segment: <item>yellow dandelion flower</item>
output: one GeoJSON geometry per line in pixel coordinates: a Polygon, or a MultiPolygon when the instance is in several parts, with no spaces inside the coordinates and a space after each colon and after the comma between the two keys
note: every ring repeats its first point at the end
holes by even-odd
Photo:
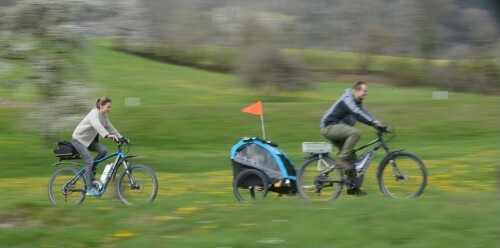
{"type": "Polygon", "coordinates": [[[169,216],[156,216],[152,218],[154,219],[152,220],[161,221],[166,221],[171,220],[180,219],[183,217],[169,216]]]}
{"type": "Polygon", "coordinates": [[[197,207],[181,207],[176,210],[176,212],[181,213],[190,213],[201,210],[203,208],[197,207]]]}
{"type": "Polygon", "coordinates": [[[131,232],[127,231],[120,231],[116,233],[112,236],[116,237],[125,238],[129,237],[138,236],[138,234],[136,233],[131,232]]]}

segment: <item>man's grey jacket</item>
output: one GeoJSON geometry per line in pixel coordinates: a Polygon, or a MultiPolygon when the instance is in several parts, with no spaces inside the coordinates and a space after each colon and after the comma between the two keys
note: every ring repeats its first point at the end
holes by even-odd
{"type": "Polygon", "coordinates": [[[373,115],[369,113],[362,103],[362,101],[357,99],[356,98],[352,89],[347,89],[344,93],[326,112],[323,116],[321,120],[320,127],[321,128],[334,124],[344,124],[354,126],[356,122],[356,120],[366,124],[370,125],[377,120],[373,115]]]}

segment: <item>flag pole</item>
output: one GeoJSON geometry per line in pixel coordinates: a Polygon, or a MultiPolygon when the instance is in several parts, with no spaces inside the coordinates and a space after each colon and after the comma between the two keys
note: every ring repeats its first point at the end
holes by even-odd
{"type": "Polygon", "coordinates": [[[255,103],[250,105],[240,111],[256,115],[260,115],[262,130],[263,134],[263,138],[264,140],[266,139],[265,134],[264,120],[263,117],[262,105],[261,101],[259,101],[255,103]]]}
{"type": "Polygon", "coordinates": [[[263,139],[266,140],[265,132],[264,123],[263,115],[264,114],[260,115],[261,119],[261,123],[263,135],[263,139]]]}

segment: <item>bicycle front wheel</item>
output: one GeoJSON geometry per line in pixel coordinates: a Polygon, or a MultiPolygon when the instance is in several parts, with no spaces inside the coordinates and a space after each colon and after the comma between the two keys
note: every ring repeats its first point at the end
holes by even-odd
{"type": "Polygon", "coordinates": [[[343,173],[341,169],[338,168],[328,169],[334,166],[334,159],[325,155],[322,158],[315,156],[305,161],[298,173],[297,184],[298,191],[302,198],[313,200],[332,200],[337,198],[341,192],[343,187],[343,173]],[[329,173],[328,170],[332,170],[329,173]]]}
{"type": "Polygon", "coordinates": [[[404,152],[400,152],[389,155],[391,157],[386,158],[379,167],[378,178],[380,190],[389,198],[409,198],[416,197],[423,193],[427,182],[427,172],[423,163],[419,158],[412,154],[404,152]]]}
{"type": "Polygon", "coordinates": [[[86,181],[83,175],[78,175],[78,171],[72,168],[61,168],[54,173],[50,179],[48,186],[48,192],[49,198],[52,203],[56,205],[77,205],[81,203],[85,199],[86,187],[86,181]]]}
{"type": "Polygon", "coordinates": [[[124,170],[117,180],[117,185],[118,197],[124,204],[129,205],[139,205],[148,203],[152,202],[155,198],[157,194],[158,188],[158,183],[157,178],[153,171],[144,165],[133,165],[128,168],[128,170],[124,170]]]}

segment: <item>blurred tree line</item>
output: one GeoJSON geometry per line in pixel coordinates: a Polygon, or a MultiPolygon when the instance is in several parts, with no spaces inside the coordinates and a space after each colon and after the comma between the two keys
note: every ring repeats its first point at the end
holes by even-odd
{"type": "Polygon", "coordinates": [[[250,1],[240,0],[111,0],[65,1],[57,0],[25,1],[0,0],[0,4],[7,16],[15,16],[26,21],[25,12],[8,11],[30,3],[47,7],[61,5],[71,6],[69,11],[58,13],[46,13],[74,26],[65,35],[78,32],[83,34],[116,38],[116,48],[166,61],[222,71],[231,71],[240,74],[244,85],[271,90],[300,90],[311,86],[311,71],[324,71],[343,72],[339,65],[350,62],[339,60],[325,61],[318,66],[303,53],[285,53],[282,49],[341,51],[357,53],[355,72],[374,72],[373,68],[379,66],[375,57],[381,55],[421,58],[422,63],[416,63],[403,59],[395,59],[384,64],[383,72],[399,84],[413,85],[430,84],[457,90],[481,92],[484,86],[492,85],[498,88],[500,47],[499,36],[500,2],[492,0],[467,1],[463,0],[301,0],[250,1]],[[428,62],[437,59],[449,59],[458,61],[437,67],[428,62]]]}
{"type": "MultiPolygon", "coordinates": [[[[198,45],[241,46],[248,42],[249,21],[257,22],[269,29],[261,35],[272,36],[275,43],[282,47],[305,49],[322,49],[357,52],[368,54],[378,54],[432,58],[490,58],[496,55],[491,53],[498,45],[499,20],[500,8],[495,0],[466,1],[456,0],[419,0],[282,0],[271,1],[259,0],[252,1],[236,0],[185,0],[181,1],[167,0],[127,0],[119,2],[135,2],[134,10],[142,9],[143,17],[135,16],[136,20],[135,25],[142,25],[138,20],[148,23],[148,28],[142,35],[176,45],[198,45]]],[[[135,18],[124,12],[123,19],[135,18]]]]}
{"type": "Polygon", "coordinates": [[[34,0],[24,0],[22,1],[1,1],[0,18],[0,70],[7,71],[11,68],[23,68],[20,76],[12,76],[10,80],[0,80],[1,86],[8,88],[35,88],[37,102],[22,122],[29,130],[33,130],[44,135],[47,142],[53,142],[60,130],[66,126],[82,118],[82,113],[89,110],[88,94],[93,91],[88,85],[89,74],[88,65],[84,54],[90,47],[84,31],[78,24],[77,20],[90,6],[84,1],[34,0]]]}
{"type": "Polygon", "coordinates": [[[0,26],[2,51],[0,57],[0,65],[6,65],[5,58],[23,60],[30,66],[33,78],[24,82],[38,82],[43,99],[53,101],[68,93],[61,93],[67,86],[78,87],[77,81],[85,81],[85,49],[92,45],[85,39],[89,35],[116,38],[116,48],[162,60],[204,68],[238,73],[243,84],[267,92],[278,90],[300,90],[312,86],[312,72],[359,73],[383,73],[395,83],[407,85],[429,84],[460,91],[487,92],[484,87],[493,86],[500,92],[499,39],[500,2],[493,0],[468,1],[464,0],[276,0],[229,0],[73,0],[69,1],[57,0],[0,0],[0,26]],[[356,58],[350,61],[312,55],[309,51],[336,51],[351,52],[356,58]],[[448,59],[452,61],[437,66],[431,62],[437,59],[448,59]],[[380,55],[396,56],[381,64],[380,55]],[[343,69],[342,64],[356,63],[354,67],[343,69]],[[420,58],[418,62],[403,57],[420,58]]]}
{"type": "MultiPolygon", "coordinates": [[[[116,12],[124,21],[133,19],[134,23],[121,30],[118,47],[123,50],[136,51],[163,58],[167,61],[225,71],[233,70],[241,75],[243,84],[255,87],[274,85],[274,89],[295,90],[312,86],[309,72],[311,65],[301,54],[292,55],[283,53],[283,49],[346,51],[358,54],[355,72],[373,72],[372,68],[377,66],[375,56],[380,55],[420,58],[421,64],[402,59],[395,59],[385,65],[384,73],[398,84],[411,85],[431,84],[454,90],[488,93],[485,87],[492,86],[499,90],[500,69],[499,64],[500,50],[499,33],[500,3],[493,0],[467,1],[459,0],[307,0],[248,1],[240,0],[185,0],[181,1],[165,0],[125,0],[131,5],[128,11],[116,12]],[[222,50],[214,55],[199,47],[239,48],[237,55],[222,50]],[[457,61],[434,67],[430,60],[445,59],[457,61]]],[[[336,72],[335,67],[344,61],[333,61],[329,65],[326,60],[319,70],[329,66],[336,72]]]]}

